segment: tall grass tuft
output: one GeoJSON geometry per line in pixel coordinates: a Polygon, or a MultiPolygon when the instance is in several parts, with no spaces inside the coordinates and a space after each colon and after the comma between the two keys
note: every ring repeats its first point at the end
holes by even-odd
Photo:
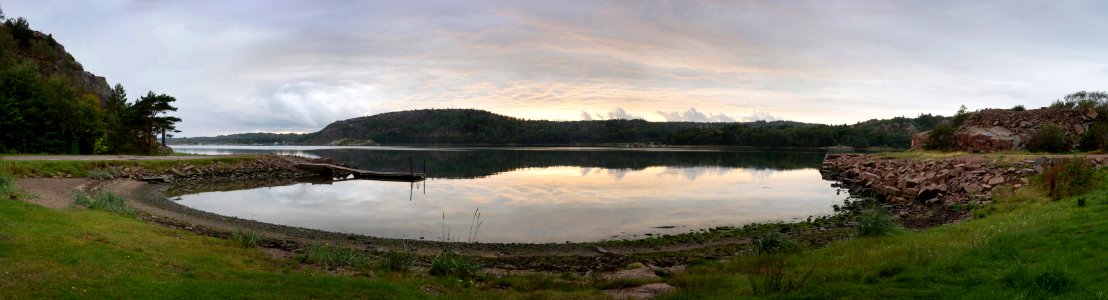
{"type": "Polygon", "coordinates": [[[1022,289],[1035,296],[1040,296],[1034,298],[1041,298],[1047,294],[1059,294],[1064,292],[1071,288],[1074,283],[1064,271],[1056,269],[1048,269],[1035,272],[1032,271],[1022,265],[1018,265],[1008,271],[1002,276],[1001,280],[1007,287],[1017,289],[1022,289]]]}
{"type": "Polygon", "coordinates": [[[761,254],[790,253],[796,252],[801,249],[801,245],[793,240],[788,236],[777,231],[773,231],[763,236],[752,244],[756,253],[761,254]]]}
{"type": "Polygon", "coordinates": [[[897,225],[887,213],[879,209],[868,209],[861,212],[857,217],[856,234],[859,236],[876,236],[889,235],[896,231],[897,225]]]}
{"type": "Polygon", "coordinates": [[[430,275],[446,277],[452,277],[460,279],[470,279],[478,277],[479,266],[473,262],[467,257],[448,251],[444,251],[433,259],[430,267],[428,271],[430,275]]]}
{"type": "Polygon", "coordinates": [[[803,288],[810,280],[815,267],[814,265],[806,270],[800,271],[789,271],[789,264],[787,259],[788,255],[776,254],[761,257],[754,267],[753,273],[748,278],[748,282],[752,292],[756,295],[765,295],[773,293],[785,293],[795,291],[803,288]]]}
{"type": "Polygon", "coordinates": [[[0,199],[12,199],[14,200],[17,196],[17,192],[14,185],[14,178],[7,175],[0,174],[0,199]]]}
{"type": "Polygon", "coordinates": [[[468,239],[467,238],[467,242],[471,243],[475,243],[477,240],[477,234],[483,222],[481,219],[481,215],[478,208],[477,208],[471,220],[468,239]]]}
{"type": "Polygon", "coordinates": [[[358,251],[351,249],[318,244],[313,244],[308,247],[301,258],[302,262],[322,265],[325,267],[363,267],[367,266],[369,259],[367,255],[358,251]]]}
{"type": "Polygon", "coordinates": [[[263,239],[260,235],[254,232],[241,232],[237,231],[232,234],[232,238],[239,243],[242,247],[249,248],[253,248],[257,247],[262,243],[263,239]]]}
{"type": "Polygon", "coordinates": [[[392,250],[386,253],[384,257],[380,262],[381,268],[393,271],[406,271],[412,264],[415,258],[413,254],[406,249],[402,250],[392,250]]]}
{"type": "Polygon", "coordinates": [[[91,197],[85,193],[81,192],[76,192],[74,196],[76,204],[84,206],[91,209],[95,209],[118,213],[128,215],[133,215],[134,211],[124,203],[124,199],[119,195],[109,192],[103,192],[92,195],[91,197]]]}
{"type": "Polygon", "coordinates": [[[95,180],[109,180],[114,178],[114,177],[111,172],[104,170],[91,170],[87,172],[88,177],[95,180]]]}

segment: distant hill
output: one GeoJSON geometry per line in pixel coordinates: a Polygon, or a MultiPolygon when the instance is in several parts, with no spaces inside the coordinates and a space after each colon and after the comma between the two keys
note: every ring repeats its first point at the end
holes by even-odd
{"type": "Polygon", "coordinates": [[[223,135],[208,137],[169,138],[168,144],[211,144],[234,145],[263,145],[286,144],[300,144],[307,135],[303,134],[289,133],[290,134],[268,133],[257,132],[259,133],[246,133],[223,135]]]}
{"type": "Polygon", "coordinates": [[[326,145],[341,139],[367,140],[386,145],[407,144],[482,144],[505,145],[558,145],[651,143],[677,145],[722,145],[788,147],[821,147],[844,145],[860,147],[879,146],[902,148],[909,148],[912,134],[929,129],[946,118],[940,116],[922,115],[916,118],[898,118],[866,121],[851,125],[837,125],[833,126],[786,121],[763,121],[740,123],[655,122],[640,120],[550,121],[544,120],[525,120],[474,109],[426,109],[385,113],[333,122],[318,132],[306,134],[247,133],[213,137],[179,138],[170,140],[175,144],[289,144],[326,145]]]}
{"type": "Polygon", "coordinates": [[[672,135],[665,140],[666,145],[718,145],[772,147],[827,147],[841,145],[863,148],[868,147],[884,147],[904,149],[911,147],[911,136],[916,133],[929,130],[942,122],[946,122],[951,118],[927,114],[922,114],[915,118],[898,117],[890,119],[874,119],[850,125],[817,125],[799,126],[753,127],[746,124],[734,124],[720,128],[683,130],[672,135]]]}
{"type": "Polygon", "coordinates": [[[674,132],[687,129],[724,127],[726,123],[661,122],[649,122],[641,120],[557,121],[535,120],[525,120],[473,109],[426,109],[385,113],[372,116],[356,118],[334,122],[318,132],[309,134],[303,142],[310,144],[325,144],[340,138],[368,139],[384,144],[518,144],[523,145],[556,144],[638,143],[660,142],[674,132]]]}

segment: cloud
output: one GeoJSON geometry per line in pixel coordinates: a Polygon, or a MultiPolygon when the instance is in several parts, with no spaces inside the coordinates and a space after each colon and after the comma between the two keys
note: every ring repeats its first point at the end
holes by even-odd
{"type": "Polygon", "coordinates": [[[582,111],[580,117],[581,115],[581,120],[588,121],[589,121],[593,120],[592,116],[587,112],[586,111],[582,111]]]}
{"type": "Polygon", "coordinates": [[[761,111],[757,111],[749,115],[741,116],[740,115],[739,119],[745,122],[762,121],[779,121],[784,119],[778,116],[772,114],[768,112],[761,111]]]}
{"type": "Polygon", "coordinates": [[[631,120],[638,119],[644,119],[640,116],[634,115],[627,113],[622,107],[618,107],[609,113],[608,111],[608,119],[614,120],[617,119],[631,120]]]}
{"type": "Polygon", "coordinates": [[[132,1],[78,2],[51,0],[13,0],[2,3],[8,17],[26,16],[34,29],[53,34],[89,71],[123,85],[135,96],[150,90],[178,97],[181,136],[225,134],[245,130],[316,130],[330,121],[388,111],[428,108],[478,108],[522,118],[550,120],[636,118],[651,120],[746,121],[779,119],[779,113],[797,121],[842,124],[877,118],[933,113],[950,115],[961,103],[974,108],[1048,105],[1051,100],[1074,91],[1100,89],[1108,79],[1108,39],[1089,39],[1108,26],[1104,2],[1079,0],[1051,6],[1032,0],[989,2],[814,1],[808,2],[685,1],[415,1],[132,1]]]}
{"type": "Polygon", "coordinates": [[[592,114],[586,111],[581,111],[580,116],[580,120],[588,121],[595,120],[614,120],[619,119],[628,120],[645,119],[641,116],[629,113],[622,107],[617,107],[605,114],[598,113],[592,114]]]}
{"type": "Polygon", "coordinates": [[[686,122],[735,122],[736,119],[725,114],[705,114],[699,111],[695,108],[690,108],[684,112],[671,112],[657,111],[657,113],[663,117],[666,121],[673,122],[683,121],[686,122]]]}

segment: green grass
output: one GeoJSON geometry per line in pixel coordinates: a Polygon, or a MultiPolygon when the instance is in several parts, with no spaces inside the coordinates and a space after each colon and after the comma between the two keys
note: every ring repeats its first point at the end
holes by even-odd
{"type": "Polygon", "coordinates": [[[253,248],[257,247],[262,243],[263,239],[260,235],[254,232],[247,232],[237,231],[232,234],[232,239],[238,242],[242,246],[248,248],[253,248]]]}
{"type": "Polygon", "coordinates": [[[856,233],[859,236],[880,236],[893,234],[897,230],[897,225],[889,214],[879,209],[867,209],[859,214],[857,218],[856,233]]]}
{"type": "Polygon", "coordinates": [[[339,267],[364,268],[368,266],[370,259],[367,254],[353,249],[336,247],[320,244],[312,244],[304,251],[304,255],[299,259],[303,262],[320,265],[330,268],[339,267]]]}
{"type": "Polygon", "coordinates": [[[432,259],[431,265],[427,272],[431,275],[445,277],[455,278],[464,280],[478,277],[478,271],[480,268],[471,258],[456,254],[450,251],[444,251],[432,259]]]}

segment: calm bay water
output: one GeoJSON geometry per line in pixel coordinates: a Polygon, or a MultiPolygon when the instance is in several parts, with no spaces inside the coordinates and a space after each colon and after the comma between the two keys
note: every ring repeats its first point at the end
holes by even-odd
{"type": "Polygon", "coordinates": [[[203,211],[271,223],[340,232],[395,238],[468,241],[471,224],[481,223],[475,239],[481,242],[539,242],[592,241],[616,238],[641,238],[649,234],[671,234],[722,226],[733,226],[756,222],[789,221],[832,213],[832,206],[846,198],[819,176],[818,168],[824,153],[711,149],[511,148],[302,147],[298,146],[173,146],[177,152],[201,154],[273,153],[330,158],[362,169],[388,171],[428,170],[429,180],[417,183],[356,180],[321,184],[304,183],[244,190],[190,194],[174,198],[178,203],[203,211]]]}

